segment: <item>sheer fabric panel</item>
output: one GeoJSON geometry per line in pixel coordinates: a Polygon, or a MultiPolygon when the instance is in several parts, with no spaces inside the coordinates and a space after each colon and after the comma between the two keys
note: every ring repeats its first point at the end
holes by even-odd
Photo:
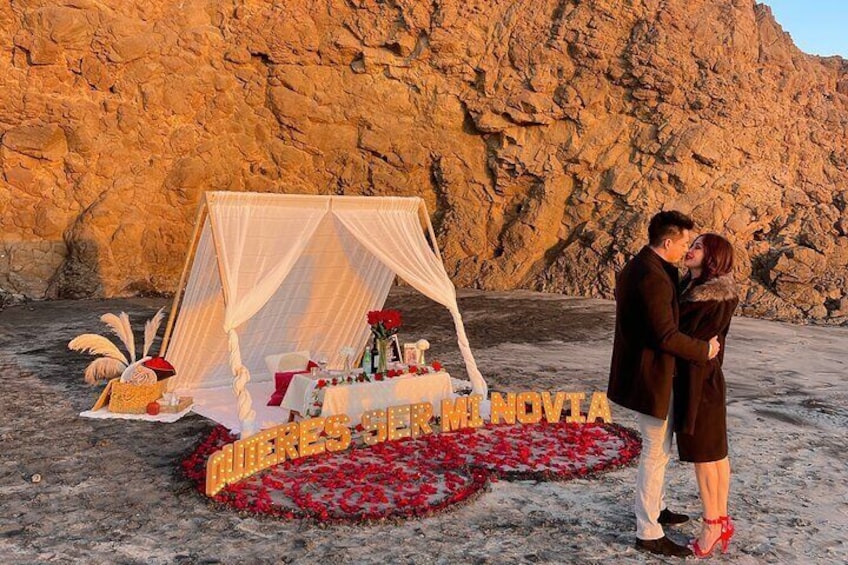
{"type": "Polygon", "coordinates": [[[198,387],[217,387],[230,384],[233,378],[228,365],[228,348],[226,335],[224,331],[224,302],[211,227],[207,217],[202,229],[185,291],[167,351],[165,355],[177,370],[173,387],[179,390],[189,390],[198,387]]]}
{"type": "Polygon", "coordinates": [[[236,328],[257,313],[277,290],[310,241],[329,207],[329,197],[292,197],[284,199],[265,194],[217,193],[209,194],[209,215],[217,249],[226,306],[225,331],[236,328]]]}
{"type": "Polygon", "coordinates": [[[277,291],[260,311],[239,328],[244,364],[250,369],[254,379],[264,380],[272,377],[264,368],[264,359],[267,355],[304,350],[309,350],[313,360],[327,359],[329,368],[342,369],[343,358],[340,352],[342,347],[350,346],[359,351],[366,343],[369,331],[365,312],[383,307],[395,274],[354,239],[328,214],[325,218],[277,291]]]}
{"type": "Polygon", "coordinates": [[[417,213],[422,203],[421,199],[388,197],[377,199],[362,197],[333,200],[332,212],[357,240],[390,269],[421,293],[450,310],[457,331],[458,343],[474,392],[487,398],[487,384],[478,370],[465,333],[464,326],[457,304],[455,287],[448,276],[441,260],[430,247],[424,235],[417,213]]]}

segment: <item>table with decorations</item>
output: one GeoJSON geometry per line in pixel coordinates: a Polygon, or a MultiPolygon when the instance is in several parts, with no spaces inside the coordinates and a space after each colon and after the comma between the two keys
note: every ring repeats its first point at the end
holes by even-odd
{"type": "Polygon", "coordinates": [[[453,394],[451,377],[436,361],[432,365],[411,366],[395,364],[386,371],[370,374],[359,368],[349,371],[327,371],[310,374],[296,374],[289,385],[282,402],[282,407],[308,418],[341,414],[347,414],[353,422],[357,422],[363,413],[369,410],[384,409],[390,406],[427,402],[432,404],[437,415],[442,400],[451,398],[453,394]]]}

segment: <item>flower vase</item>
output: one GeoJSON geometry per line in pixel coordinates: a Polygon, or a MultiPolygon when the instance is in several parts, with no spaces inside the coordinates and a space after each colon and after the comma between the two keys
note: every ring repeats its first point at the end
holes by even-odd
{"type": "Polygon", "coordinates": [[[377,347],[379,355],[377,368],[376,373],[386,373],[388,368],[388,349],[389,343],[387,339],[377,339],[377,347]]]}

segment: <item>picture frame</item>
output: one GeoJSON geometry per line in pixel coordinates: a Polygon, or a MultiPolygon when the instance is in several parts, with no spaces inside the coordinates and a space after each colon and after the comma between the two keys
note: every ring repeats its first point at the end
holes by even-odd
{"type": "Polygon", "coordinates": [[[396,334],[391,336],[389,343],[388,360],[389,363],[398,363],[402,362],[403,357],[402,357],[400,344],[396,334]]]}
{"type": "Polygon", "coordinates": [[[407,365],[418,365],[418,360],[419,352],[415,343],[403,343],[403,363],[407,365]]]}

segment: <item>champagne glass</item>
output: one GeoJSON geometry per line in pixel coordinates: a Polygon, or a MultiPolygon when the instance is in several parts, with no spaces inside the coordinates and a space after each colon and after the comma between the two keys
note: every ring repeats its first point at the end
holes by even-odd
{"type": "Polygon", "coordinates": [[[328,362],[326,354],[320,354],[316,361],[319,367],[320,374],[325,374],[328,362]]]}

